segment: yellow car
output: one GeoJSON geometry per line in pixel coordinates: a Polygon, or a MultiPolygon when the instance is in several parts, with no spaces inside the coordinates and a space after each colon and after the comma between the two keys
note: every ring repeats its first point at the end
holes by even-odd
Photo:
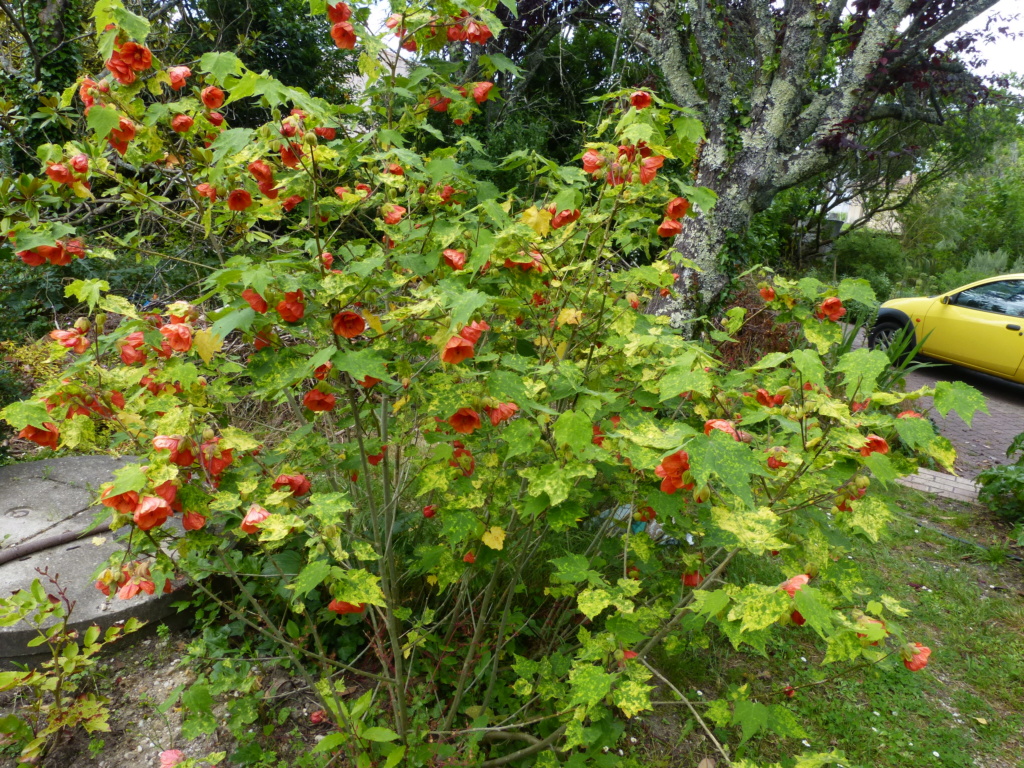
{"type": "Polygon", "coordinates": [[[869,347],[884,349],[889,347],[905,328],[914,329],[914,343],[922,344],[921,355],[964,366],[1007,379],[1024,383],[1024,274],[1009,274],[981,280],[937,296],[894,299],[881,305],[876,322],[869,335],[869,347]]]}

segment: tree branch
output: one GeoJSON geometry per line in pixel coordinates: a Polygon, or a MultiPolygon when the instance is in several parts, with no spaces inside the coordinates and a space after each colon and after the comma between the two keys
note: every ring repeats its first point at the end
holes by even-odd
{"type": "Polygon", "coordinates": [[[848,65],[841,73],[836,87],[831,90],[826,106],[807,146],[791,155],[784,163],[782,171],[776,179],[777,189],[783,189],[794,186],[827,168],[831,160],[822,142],[839,129],[840,124],[853,114],[858,103],[863,97],[863,90],[881,55],[890,44],[899,24],[907,13],[912,0],[882,0],[877,10],[867,21],[848,65]]]}
{"type": "Polygon", "coordinates": [[[924,16],[923,12],[916,16],[903,35],[903,41],[899,48],[900,54],[895,63],[896,67],[915,56],[924,52],[950,34],[958,30],[968,22],[996,4],[1000,0],[966,0],[926,29],[921,27],[924,16]]]}
{"type": "Polygon", "coordinates": [[[867,123],[887,119],[892,119],[905,122],[918,121],[936,125],[944,124],[944,116],[936,109],[923,109],[907,105],[895,103],[875,104],[867,113],[862,122],[867,123]]]}
{"type": "Polygon", "coordinates": [[[681,106],[695,107],[704,103],[704,99],[697,92],[686,63],[685,47],[679,33],[680,23],[675,0],[655,0],[652,7],[657,13],[659,34],[655,36],[645,29],[636,12],[636,0],[614,0],[620,11],[623,28],[635,44],[654,59],[664,75],[673,100],[681,106]]]}
{"type": "Polygon", "coordinates": [[[32,37],[16,15],[13,8],[8,4],[7,0],[0,0],[0,9],[10,20],[12,24],[25,41],[34,63],[34,81],[38,81],[41,77],[42,58],[39,54],[32,37]]]}
{"type": "Polygon", "coordinates": [[[707,84],[707,91],[715,95],[715,99],[720,103],[729,102],[733,91],[730,74],[724,63],[723,48],[721,37],[709,6],[707,0],[698,0],[689,7],[694,40],[699,50],[704,69],[704,77],[707,84]]]}

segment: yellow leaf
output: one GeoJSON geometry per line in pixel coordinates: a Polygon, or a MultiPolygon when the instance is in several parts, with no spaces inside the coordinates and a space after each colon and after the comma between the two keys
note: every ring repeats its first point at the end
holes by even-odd
{"type": "Polygon", "coordinates": [[[563,340],[557,347],[555,351],[558,358],[560,360],[564,359],[568,346],[568,342],[563,340]]]}
{"type": "Polygon", "coordinates": [[[437,577],[429,573],[426,578],[427,583],[431,586],[435,586],[438,582],[437,577]]]}
{"type": "Polygon", "coordinates": [[[96,536],[91,538],[91,543],[96,546],[102,546],[106,541],[106,537],[96,536]]]}
{"type": "Polygon", "coordinates": [[[567,325],[579,325],[583,313],[579,310],[567,307],[560,311],[557,320],[558,326],[567,325]]]}
{"type": "Polygon", "coordinates": [[[209,329],[201,329],[193,336],[193,343],[196,350],[199,355],[205,363],[209,363],[213,357],[223,347],[223,340],[209,329]]]}
{"type": "Polygon", "coordinates": [[[506,533],[503,529],[497,526],[493,526],[483,534],[481,541],[488,547],[495,550],[502,550],[506,533]]]}
{"type": "Polygon", "coordinates": [[[392,409],[393,413],[398,413],[408,402],[408,398],[409,397],[405,396],[394,402],[392,409]]]}
{"type": "Polygon", "coordinates": [[[973,718],[979,723],[983,725],[988,725],[988,721],[984,718],[977,717],[973,718]]]}
{"type": "Polygon", "coordinates": [[[366,322],[378,335],[382,335],[384,331],[382,324],[378,316],[371,312],[364,310],[363,315],[366,322]]]}
{"type": "Polygon", "coordinates": [[[549,211],[532,206],[521,214],[521,220],[541,237],[545,236],[551,231],[550,221],[554,215],[549,211]]]}

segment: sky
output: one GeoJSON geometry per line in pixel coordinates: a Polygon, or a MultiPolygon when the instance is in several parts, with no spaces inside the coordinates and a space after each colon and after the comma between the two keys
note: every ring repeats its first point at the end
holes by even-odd
{"type": "Polygon", "coordinates": [[[1021,36],[1015,40],[1002,36],[997,36],[997,40],[990,44],[979,46],[982,57],[988,59],[988,63],[977,70],[980,74],[987,75],[1004,74],[1014,72],[1024,74],[1024,11],[1024,0],[1000,0],[990,11],[980,16],[964,29],[969,30],[979,30],[984,29],[987,19],[993,15],[1011,16],[1018,15],[1017,19],[1006,24],[1009,29],[1021,36]]]}

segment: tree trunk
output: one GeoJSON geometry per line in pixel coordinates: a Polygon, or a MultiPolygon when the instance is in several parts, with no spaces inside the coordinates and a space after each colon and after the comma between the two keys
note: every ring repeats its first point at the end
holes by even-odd
{"type": "Polygon", "coordinates": [[[687,221],[673,247],[679,258],[690,260],[677,271],[676,296],[652,300],[650,311],[669,316],[673,325],[695,332],[695,320],[712,309],[731,279],[722,263],[736,252],[730,240],[747,232],[754,213],[767,209],[778,192],[801,184],[829,170],[855,143],[851,138],[856,125],[880,120],[941,123],[944,116],[937,83],[955,70],[968,82],[971,76],[954,54],[971,40],[970,34],[951,44],[952,64],[934,55],[934,47],[998,0],[878,0],[849,7],[848,0],[790,0],[784,4],[755,0],[616,0],[623,31],[638,49],[658,63],[671,100],[702,118],[707,134],[695,183],[718,193],[715,208],[687,221]]]}
{"type": "Polygon", "coordinates": [[[684,220],[684,231],[676,239],[672,257],[680,266],[673,296],[655,298],[648,309],[653,313],[667,315],[673,327],[695,332],[694,321],[712,311],[731,279],[726,262],[730,253],[727,241],[747,231],[754,214],[768,206],[776,191],[771,188],[770,169],[766,166],[769,154],[757,149],[760,144],[753,133],[744,136],[744,143],[749,147],[729,158],[724,138],[714,128],[709,134],[701,156],[696,184],[714,190],[718,199],[712,210],[684,220]]]}
{"type": "Polygon", "coordinates": [[[649,306],[649,312],[668,316],[672,326],[692,333],[695,329],[691,324],[710,310],[728,285],[730,278],[722,262],[726,243],[731,233],[744,232],[749,225],[754,210],[748,201],[739,195],[726,195],[719,196],[719,201],[711,213],[685,220],[683,233],[676,238],[673,248],[675,253],[670,256],[681,268],[676,271],[677,277],[674,294],[667,297],[656,297],[649,306]],[[685,265],[682,259],[688,260],[696,269],[685,265]]]}

